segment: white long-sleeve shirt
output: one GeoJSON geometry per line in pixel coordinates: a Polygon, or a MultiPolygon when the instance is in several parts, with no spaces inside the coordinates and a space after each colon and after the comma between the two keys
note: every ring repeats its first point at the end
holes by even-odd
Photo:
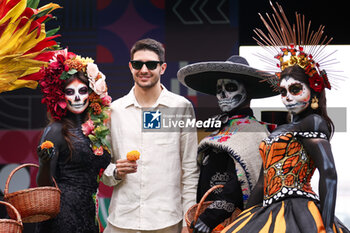
{"type": "MultiPolygon", "coordinates": [[[[156,129],[147,132],[143,132],[143,110],[136,100],[133,88],[127,95],[111,103],[111,133],[112,155],[111,163],[105,171],[102,180],[106,185],[114,186],[109,209],[108,222],[115,226],[121,228],[140,230],[152,230],[161,229],[176,224],[182,220],[186,211],[195,203],[199,172],[196,160],[197,152],[197,135],[194,130],[186,132],[179,130],[172,132],[161,132],[156,129]],[[142,154],[137,162],[138,166],[136,173],[128,174],[121,182],[115,179],[113,173],[118,159],[126,158],[127,151],[137,150],[142,154]]],[[[184,109],[188,112],[193,112],[192,104],[185,98],[170,92],[162,85],[162,91],[154,107],[170,108],[174,110],[179,109],[184,109]]]]}

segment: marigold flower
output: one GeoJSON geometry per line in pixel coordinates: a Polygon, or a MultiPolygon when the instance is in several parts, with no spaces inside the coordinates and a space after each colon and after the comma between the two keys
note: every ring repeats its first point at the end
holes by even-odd
{"type": "Polygon", "coordinates": [[[138,150],[134,150],[127,153],[127,159],[130,161],[134,161],[138,160],[140,156],[140,152],[136,151],[138,150]]]}
{"type": "Polygon", "coordinates": [[[91,103],[90,106],[93,110],[93,114],[96,115],[98,115],[102,113],[102,109],[99,103],[91,103]]]}
{"type": "Polygon", "coordinates": [[[222,231],[225,227],[221,224],[220,224],[214,228],[213,231],[222,231]]]}
{"type": "Polygon", "coordinates": [[[67,65],[71,68],[69,69],[75,69],[79,71],[82,71],[85,66],[84,65],[80,60],[74,59],[70,59],[65,61],[65,65],[67,65]]]}
{"type": "Polygon", "coordinates": [[[98,95],[94,92],[92,92],[89,96],[89,102],[93,103],[94,102],[101,102],[100,96],[98,95]]]}
{"type": "Polygon", "coordinates": [[[41,149],[49,149],[53,147],[55,145],[50,141],[45,141],[41,144],[40,148],[41,146],[41,149]]]}

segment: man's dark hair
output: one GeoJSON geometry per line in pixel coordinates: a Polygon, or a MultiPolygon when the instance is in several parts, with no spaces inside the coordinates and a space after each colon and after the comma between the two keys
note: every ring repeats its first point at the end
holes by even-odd
{"type": "Polygon", "coordinates": [[[133,60],[133,55],[134,57],[135,52],[142,50],[149,50],[155,52],[158,56],[160,61],[165,62],[165,50],[162,44],[154,39],[146,38],[147,39],[143,39],[136,42],[131,49],[130,53],[131,57],[131,60],[133,60]]]}

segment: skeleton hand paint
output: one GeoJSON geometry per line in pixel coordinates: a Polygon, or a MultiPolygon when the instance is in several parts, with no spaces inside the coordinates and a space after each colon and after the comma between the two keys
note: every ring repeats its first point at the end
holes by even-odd
{"type": "Polygon", "coordinates": [[[280,84],[280,91],[283,104],[285,105],[288,110],[289,111],[293,114],[297,114],[301,112],[307,108],[310,104],[311,92],[309,87],[305,84],[289,76],[288,76],[282,80],[280,84]]]}
{"type": "Polygon", "coordinates": [[[67,106],[68,110],[75,114],[79,114],[83,112],[88,106],[89,102],[88,97],[89,95],[88,90],[88,86],[78,80],[74,80],[73,82],[68,85],[65,89],[65,97],[67,104],[67,106]]]}
{"type": "Polygon", "coordinates": [[[217,82],[217,92],[216,97],[217,95],[218,102],[220,109],[224,112],[228,112],[239,106],[245,101],[247,97],[247,93],[245,88],[243,84],[235,80],[229,79],[219,79],[217,82]]]}

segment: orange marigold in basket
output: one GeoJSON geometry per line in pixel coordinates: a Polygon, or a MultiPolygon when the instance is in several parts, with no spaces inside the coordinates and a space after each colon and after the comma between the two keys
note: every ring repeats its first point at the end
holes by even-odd
{"type": "Polygon", "coordinates": [[[138,160],[140,156],[140,152],[136,151],[138,150],[134,150],[127,153],[127,159],[130,161],[134,161],[138,160]]]}
{"type": "Polygon", "coordinates": [[[224,228],[225,227],[221,224],[220,224],[214,228],[213,231],[222,231],[224,228]]]}
{"type": "Polygon", "coordinates": [[[53,147],[55,145],[50,141],[44,141],[41,145],[41,149],[49,149],[53,147]]]}

